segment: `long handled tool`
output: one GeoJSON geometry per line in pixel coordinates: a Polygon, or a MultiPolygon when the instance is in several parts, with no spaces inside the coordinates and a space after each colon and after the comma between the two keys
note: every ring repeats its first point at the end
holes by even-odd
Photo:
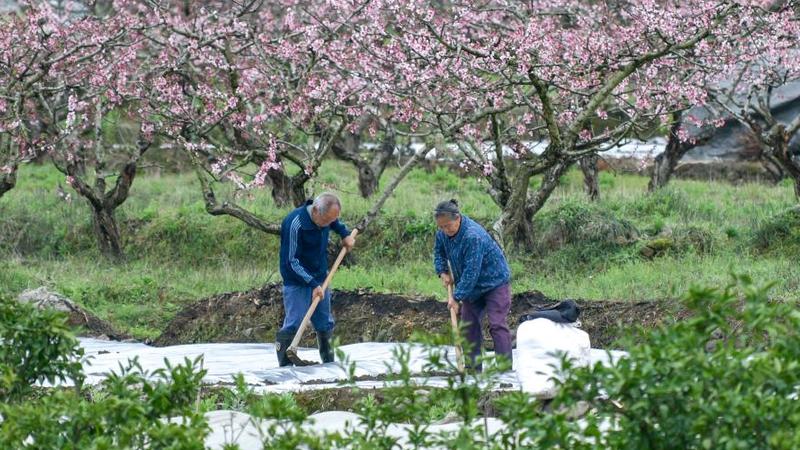
{"type": "MultiPolygon", "coordinates": [[[[463,351],[461,346],[457,341],[456,343],[455,349],[456,355],[457,365],[459,372],[463,373],[465,368],[464,369],[464,364],[463,351]]],[[[450,312],[451,324],[457,340],[459,335],[460,332],[458,324],[457,315],[457,311],[453,308],[449,308],[450,312]]],[[[453,287],[450,283],[447,288],[448,292],[448,301],[454,302],[453,291],[453,287]]]]}
{"type": "MultiPolygon", "coordinates": [[[[297,347],[312,316],[323,297],[315,296],[312,300],[311,304],[300,325],[290,345],[286,351],[286,356],[291,362],[297,366],[305,366],[317,364],[316,362],[303,360],[297,354],[297,347]]],[[[321,287],[323,294],[327,289],[335,273],[347,252],[347,248],[343,247],[328,274],[321,287]]],[[[350,236],[354,238],[357,236],[359,230],[355,229],[351,232],[350,236]]]]}

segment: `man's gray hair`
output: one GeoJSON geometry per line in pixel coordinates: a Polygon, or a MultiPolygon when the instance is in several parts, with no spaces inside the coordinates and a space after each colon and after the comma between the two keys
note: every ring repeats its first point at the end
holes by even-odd
{"type": "Polygon", "coordinates": [[[332,207],[337,206],[341,211],[341,203],[339,198],[335,194],[328,192],[324,192],[316,197],[313,202],[313,207],[318,213],[323,215],[327,213],[332,207]]]}

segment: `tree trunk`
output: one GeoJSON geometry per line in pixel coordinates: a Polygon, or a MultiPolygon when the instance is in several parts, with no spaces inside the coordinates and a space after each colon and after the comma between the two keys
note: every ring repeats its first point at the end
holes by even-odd
{"type": "Polygon", "coordinates": [[[378,189],[380,179],[395,149],[396,141],[395,131],[388,125],[385,137],[380,147],[376,149],[369,160],[360,155],[361,135],[354,133],[346,133],[332,148],[333,153],[339,158],[353,164],[358,170],[359,191],[363,198],[370,198],[378,189]]]}
{"type": "Polygon", "coordinates": [[[560,178],[570,166],[570,162],[564,161],[559,161],[546,171],[541,186],[530,198],[527,194],[530,178],[533,174],[530,170],[520,169],[512,182],[512,193],[508,203],[503,209],[499,223],[496,227],[502,234],[504,242],[511,242],[515,246],[522,249],[529,250],[534,247],[533,218],[542,208],[554,190],[558,186],[560,178]]]}
{"type": "Polygon", "coordinates": [[[763,155],[760,159],[762,165],[769,175],[772,182],[776,184],[780,182],[785,176],[785,173],[783,169],[782,165],[778,160],[773,157],[769,155],[763,155]]]}
{"type": "Polygon", "coordinates": [[[653,170],[648,186],[648,191],[651,192],[666,186],[670,180],[675,168],[684,155],[690,150],[695,147],[709,141],[714,134],[716,129],[714,127],[706,126],[698,133],[693,142],[682,142],[678,136],[678,132],[682,124],[682,112],[673,113],[672,122],[665,151],[655,157],[653,170]]]}
{"type": "MultiPolygon", "coordinates": [[[[94,188],[90,187],[83,178],[81,170],[73,163],[67,162],[66,167],[62,167],[54,160],[56,167],[72,179],[71,184],[78,194],[85,198],[88,202],[93,214],[93,227],[100,251],[104,256],[114,261],[121,261],[124,256],[122,250],[119,228],[114,216],[115,210],[127,200],[137,172],[138,160],[150,146],[150,142],[139,139],[137,144],[139,152],[137,156],[125,163],[117,177],[114,187],[106,192],[106,183],[105,176],[98,174],[103,172],[99,169],[94,182],[94,188]]],[[[102,168],[103,164],[98,162],[97,167],[102,168]]]]}
{"type": "Polygon", "coordinates": [[[648,191],[653,192],[667,185],[678,162],[682,157],[684,153],[676,149],[680,146],[673,143],[678,139],[670,138],[664,152],[656,156],[650,180],[648,184],[648,191]]]}
{"type": "Polygon", "coordinates": [[[385,135],[380,147],[378,153],[374,155],[370,164],[371,172],[373,179],[369,185],[369,191],[361,188],[362,197],[366,198],[373,195],[378,189],[380,180],[394,153],[396,148],[396,134],[393,127],[387,126],[385,131],[385,135]]]}
{"type": "Polygon", "coordinates": [[[376,201],[362,220],[358,223],[357,227],[360,231],[364,231],[368,226],[378,215],[385,202],[393,193],[399,184],[416,164],[435,148],[434,146],[428,146],[420,151],[407,161],[385,189],[381,197],[376,201]]]}
{"type": "Polygon", "coordinates": [[[100,250],[103,255],[111,260],[118,261],[122,259],[123,255],[119,230],[117,223],[114,216],[114,209],[104,208],[96,208],[92,205],[93,221],[93,226],[100,250]]]}
{"type": "Polygon", "coordinates": [[[282,207],[291,205],[296,207],[305,203],[306,197],[304,183],[296,183],[292,177],[287,176],[283,168],[269,169],[267,174],[272,186],[272,196],[273,200],[277,206],[282,207]]]}
{"type": "Polygon", "coordinates": [[[533,173],[528,167],[520,166],[511,181],[511,192],[505,205],[501,205],[502,209],[501,216],[495,226],[496,237],[498,237],[503,247],[507,247],[509,243],[522,248],[533,248],[533,230],[532,217],[526,209],[527,198],[530,179],[533,173]]]}
{"type": "Polygon", "coordinates": [[[532,219],[542,208],[554,190],[558,186],[561,176],[571,167],[571,162],[565,161],[559,161],[548,170],[545,174],[541,185],[537,191],[530,200],[527,206],[532,219]]]}
{"type": "Polygon", "coordinates": [[[787,131],[786,127],[781,123],[773,127],[772,134],[769,139],[774,145],[773,150],[775,159],[781,164],[786,174],[793,179],[795,191],[796,199],[800,201],[800,159],[795,159],[793,154],[790,151],[789,144],[792,136],[787,131]]]}
{"type": "Polygon", "coordinates": [[[359,192],[363,198],[369,198],[374,194],[378,187],[378,179],[376,175],[369,166],[365,165],[358,168],[359,192]]]}
{"type": "MultiPolygon", "coordinates": [[[[123,256],[119,229],[114,216],[114,211],[121,202],[117,203],[112,202],[113,192],[104,195],[104,180],[100,178],[96,180],[96,191],[91,188],[79,177],[71,174],[76,173],[71,165],[67,171],[73,179],[71,184],[78,194],[86,199],[92,211],[92,217],[93,229],[101,254],[111,260],[116,262],[122,260],[123,256]]],[[[121,175],[118,180],[118,187],[121,179],[126,178],[121,175]]]]}
{"type": "Polygon", "coordinates": [[[524,249],[531,249],[534,245],[534,238],[532,216],[524,207],[513,209],[504,209],[501,218],[501,228],[503,247],[507,247],[507,243],[511,243],[514,247],[524,249]]]}
{"type": "Polygon", "coordinates": [[[664,151],[655,157],[653,171],[648,186],[648,191],[653,192],[667,185],[677,164],[684,155],[692,147],[686,142],[681,142],[677,133],[681,125],[681,113],[676,113],[673,117],[673,122],[671,126],[667,144],[664,151]]]}
{"type": "Polygon", "coordinates": [[[7,192],[14,188],[16,184],[16,178],[17,166],[11,166],[11,172],[0,175],[0,198],[7,192]]]}
{"type": "Polygon", "coordinates": [[[598,165],[599,158],[596,154],[580,159],[579,164],[584,176],[584,185],[585,191],[590,201],[597,201],[599,198],[599,188],[598,165]]]}

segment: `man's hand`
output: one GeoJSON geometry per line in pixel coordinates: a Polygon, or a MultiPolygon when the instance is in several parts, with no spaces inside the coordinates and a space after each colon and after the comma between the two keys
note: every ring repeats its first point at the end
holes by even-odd
{"type": "Polygon", "coordinates": [[[442,282],[444,287],[446,288],[449,286],[453,284],[453,280],[450,274],[448,273],[441,273],[440,276],[442,282]]]}
{"type": "Polygon", "coordinates": [[[321,286],[317,286],[313,291],[312,296],[312,300],[316,298],[323,299],[325,294],[321,286]]]}
{"type": "Polygon", "coordinates": [[[352,234],[342,239],[342,243],[345,248],[347,248],[348,252],[352,250],[355,244],[355,239],[352,235],[352,234]]]}

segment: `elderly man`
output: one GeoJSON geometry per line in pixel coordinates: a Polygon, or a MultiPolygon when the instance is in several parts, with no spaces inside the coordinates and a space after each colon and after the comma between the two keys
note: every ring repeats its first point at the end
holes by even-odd
{"type": "MultiPolygon", "coordinates": [[[[505,256],[500,248],[483,227],[461,213],[455,200],[440,202],[434,213],[438,229],[435,239],[434,258],[435,269],[445,286],[454,285],[454,300],[462,305],[461,318],[467,325],[467,341],[472,345],[468,366],[480,371],[482,366],[475,361],[482,348],[481,318],[485,313],[488,317],[489,328],[494,344],[495,353],[512,360],[511,336],[507,323],[507,317],[511,307],[510,272],[505,256]]],[[[449,308],[458,308],[457,304],[449,302],[449,308]]]]}
{"type": "Polygon", "coordinates": [[[323,291],[321,286],[328,273],[327,252],[329,233],[331,229],[341,236],[343,245],[349,249],[353,248],[355,241],[346,226],[338,220],[341,208],[341,203],[338,197],[331,193],[324,193],[289,213],[282,223],[281,230],[280,261],[280,270],[283,281],[283,296],[285,315],[282,328],[278,332],[276,338],[276,348],[279,365],[284,366],[292,364],[285,353],[311,304],[313,297],[318,296],[322,298],[311,318],[311,322],[316,332],[320,355],[323,363],[332,362],[334,357],[331,341],[334,324],[334,319],[331,311],[330,290],[323,291]]]}

